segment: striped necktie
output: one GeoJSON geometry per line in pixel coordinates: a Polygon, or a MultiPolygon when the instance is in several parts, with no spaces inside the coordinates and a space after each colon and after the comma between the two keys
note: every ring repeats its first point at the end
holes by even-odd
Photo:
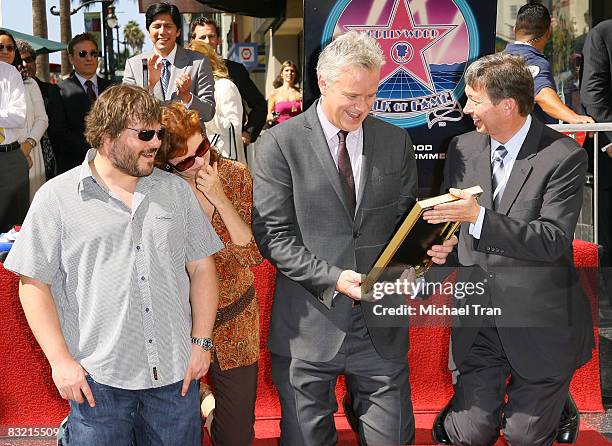
{"type": "Polygon", "coordinates": [[[170,62],[166,59],[162,59],[162,69],[161,76],[160,81],[161,79],[162,92],[165,100],[168,93],[168,89],[170,77],[170,62]]]}
{"type": "Polygon", "coordinates": [[[504,160],[508,152],[504,146],[500,145],[493,153],[492,170],[492,179],[493,201],[493,209],[497,210],[501,201],[501,200],[505,186],[504,179],[504,160]]]}

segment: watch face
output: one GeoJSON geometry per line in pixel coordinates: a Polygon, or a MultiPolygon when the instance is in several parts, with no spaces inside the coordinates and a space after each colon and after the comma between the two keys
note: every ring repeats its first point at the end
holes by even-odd
{"type": "Polygon", "coordinates": [[[196,338],[192,337],[192,343],[193,343],[201,347],[206,351],[212,350],[213,346],[213,342],[211,338],[196,338]]]}

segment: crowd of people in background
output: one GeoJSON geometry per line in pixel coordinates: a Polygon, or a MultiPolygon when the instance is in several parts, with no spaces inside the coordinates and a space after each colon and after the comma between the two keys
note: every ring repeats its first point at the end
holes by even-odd
{"type": "MultiPolygon", "coordinates": [[[[169,386],[186,397],[178,415],[198,406],[215,445],[249,444],[254,437],[259,345],[259,311],[250,268],[263,262],[261,251],[282,273],[270,338],[274,378],[280,394],[283,416],[283,439],[294,445],[306,434],[325,444],[335,439],[331,419],[319,416],[322,408],[331,411],[328,383],[342,373],[352,373],[345,410],[363,438],[375,442],[409,443],[415,438],[406,361],[405,329],[376,327],[362,313],[358,270],[366,270],[390,235],[372,223],[357,235],[352,226],[358,216],[401,195],[402,212],[416,197],[416,165],[407,133],[369,116],[385,57],[371,39],[353,32],[342,37],[350,51],[330,45],[316,66],[321,99],[304,112],[298,65],[284,60],[267,101],[255,85],[244,66],[218,55],[219,27],[207,17],[193,20],[185,47],[178,44],[183,22],[177,6],[164,2],[151,5],[144,15],[153,50],[127,59],[121,85],[97,75],[100,52],[95,39],[86,33],[73,36],[66,49],[74,71],[56,86],[36,78],[36,53],[26,41],[16,41],[9,32],[0,30],[0,122],[0,233],[26,220],[26,234],[6,267],[22,275],[25,293],[42,306],[24,305],[34,332],[52,365],[56,387],[72,406],[66,431],[83,444],[122,438],[125,432],[96,421],[94,395],[107,390],[117,417],[127,417],[132,407],[119,404],[123,389],[139,390],[137,404],[156,398],[170,405],[169,386]],[[119,286],[126,295],[145,295],[137,304],[111,300],[121,311],[119,336],[112,340],[113,323],[90,320],[87,335],[104,337],[107,358],[100,359],[94,340],[77,341],[79,323],[70,318],[66,301],[50,317],[40,310],[53,308],[59,295],[95,314],[109,304],[86,303],[86,290],[105,300],[114,290],[99,285],[117,272],[112,268],[93,271],[95,249],[108,254],[121,244],[121,268],[139,271],[133,282],[126,279],[119,286]],[[365,184],[377,200],[359,204],[362,155],[374,145],[364,137],[364,130],[377,129],[393,147],[386,152],[371,152],[398,180],[365,184]],[[53,258],[61,242],[53,230],[64,226],[91,251],[88,265],[75,261],[75,244],[66,258],[53,258]],[[331,184],[299,147],[315,138],[341,179],[339,184],[331,184]],[[254,191],[247,151],[265,128],[254,191]],[[99,222],[108,241],[88,240],[92,229],[79,227],[77,209],[92,223],[99,222]],[[183,311],[172,316],[158,314],[162,298],[148,296],[155,287],[183,311]],[[319,171],[318,190],[328,197],[342,191],[336,204],[308,194],[319,171]],[[302,318],[326,336],[326,343],[305,336],[302,318]],[[364,234],[367,241],[359,255],[344,250],[364,234]],[[29,265],[27,257],[38,250],[45,236],[52,243],[29,265]],[[179,271],[177,290],[160,281],[179,271]],[[135,353],[124,345],[147,338],[144,348],[135,353]],[[364,409],[372,403],[382,411],[403,413],[399,418],[364,409]],[[315,219],[327,215],[334,226],[323,230],[315,219]],[[144,196],[151,197],[152,205],[136,216],[144,196]],[[192,342],[167,343],[163,336],[169,334],[192,342]],[[84,289],[72,282],[83,274],[89,278],[84,289]],[[100,201],[97,205],[84,205],[77,194],[100,201]],[[159,359],[180,358],[166,370],[159,359]],[[388,393],[364,392],[377,386],[393,389],[388,393]],[[144,329],[132,325],[136,316],[148,322],[144,329]],[[156,250],[171,258],[156,265],[156,250]],[[355,355],[351,368],[337,358],[355,355]],[[176,223],[175,209],[192,228],[176,223]],[[313,137],[308,131],[320,123],[323,131],[313,137]],[[91,431],[82,428],[79,418],[97,427],[91,431]],[[134,242],[135,258],[128,251],[125,241],[134,242]],[[75,275],[58,279],[63,268],[75,275]],[[353,353],[345,353],[345,335],[353,353]],[[133,101],[125,112],[120,101],[133,101]],[[195,384],[208,373],[208,384],[195,384]]],[[[508,45],[504,55],[486,57],[468,70],[466,113],[475,117],[476,133],[457,139],[449,153],[467,151],[464,141],[475,144],[496,136],[514,159],[530,128],[554,140],[553,130],[543,130],[539,121],[581,123],[612,120],[611,73],[612,21],[594,28],[586,40],[582,97],[589,115],[578,114],[561,102],[543,50],[551,35],[551,16],[543,5],[531,2],[518,10],[515,42],[508,45]],[[508,75],[510,85],[531,89],[525,97],[494,87],[491,78],[508,75]],[[494,107],[509,103],[511,112],[483,110],[481,105],[494,107]],[[505,135],[520,135],[518,145],[505,135]]],[[[505,361],[498,376],[530,368],[512,359],[492,320],[472,337],[456,357],[461,374],[456,395],[437,417],[433,435],[438,442],[493,443],[500,432],[499,416],[505,404],[507,437],[521,437],[524,426],[511,410],[530,410],[519,397],[508,406],[491,388],[506,385],[491,378],[481,391],[494,416],[482,418],[465,410],[475,392],[475,369],[491,366],[472,352],[474,348],[491,347],[505,361]]],[[[555,385],[551,415],[534,411],[543,441],[572,439],[575,420],[567,388],[574,369],[589,359],[591,344],[589,318],[582,315],[575,328],[580,342],[555,385]]],[[[570,186],[581,192],[586,163],[575,145],[564,138],[541,175],[552,175],[559,151],[567,151],[581,170],[570,186]]],[[[485,210],[464,197],[463,221],[471,223],[469,236],[480,240],[485,210]]],[[[199,434],[175,418],[176,425],[154,434],[168,439],[181,430],[181,444],[199,444],[199,434]]],[[[159,423],[160,415],[140,411],[134,427],[134,443],[148,441],[147,423],[159,423]]],[[[575,226],[579,203],[574,199],[552,229],[563,233],[575,226]]],[[[540,372],[509,385],[508,392],[539,391],[540,372]]],[[[599,216],[603,244],[610,249],[610,203],[599,216]]],[[[431,255],[442,264],[458,240],[434,248],[431,255]]],[[[459,249],[486,269],[486,261],[465,242],[459,249]]],[[[599,153],[606,173],[612,158],[611,143],[599,153]]],[[[448,187],[466,186],[461,178],[446,177],[448,187]]],[[[494,219],[496,233],[503,233],[507,221],[494,219]]],[[[565,254],[564,238],[549,241],[565,254]]],[[[393,207],[383,217],[395,222],[398,210],[393,207]]],[[[537,139],[542,155],[549,143],[537,139]]],[[[492,202],[485,212],[490,216],[498,205],[492,202]]],[[[604,180],[606,201],[612,186],[604,180]]],[[[553,264],[543,251],[539,260],[553,264]]],[[[446,222],[434,212],[429,218],[446,222]]]]}

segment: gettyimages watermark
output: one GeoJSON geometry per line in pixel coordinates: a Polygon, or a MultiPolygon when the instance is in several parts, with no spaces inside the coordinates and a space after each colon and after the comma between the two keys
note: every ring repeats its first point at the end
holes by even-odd
{"type": "Polygon", "coordinates": [[[370,326],[391,327],[403,326],[420,327],[481,326],[483,319],[494,320],[497,327],[566,329],[588,314],[597,315],[598,303],[601,297],[607,302],[610,297],[604,294],[600,286],[601,271],[594,268],[538,267],[508,267],[485,271],[478,267],[447,268],[443,267],[432,268],[424,277],[417,278],[413,270],[408,271],[404,268],[394,267],[384,269],[377,282],[371,285],[363,300],[371,304],[362,307],[370,326]]]}

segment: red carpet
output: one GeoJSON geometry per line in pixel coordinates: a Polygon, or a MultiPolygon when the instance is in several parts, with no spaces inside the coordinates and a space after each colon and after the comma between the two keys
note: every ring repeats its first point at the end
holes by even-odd
{"type": "MultiPolygon", "coordinates": [[[[56,426],[67,412],[67,403],[60,398],[52,381],[49,366],[27,325],[17,295],[18,279],[0,266],[0,311],[2,315],[0,327],[0,408],[0,426],[56,426]]],[[[411,349],[410,353],[412,396],[417,419],[417,440],[427,445],[433,414],[443,406],[452,395],[450,376],[446,367],[449,329],[438,327],[410,329],[411,349]]],[[[280,410],[276,392],[271,382],[269,355],[265,346],[275,278],[273,268],[266,262],[256,269],[256,284],[261,310],[261,349],[258,397],[256,410],[258,439],[276,437],[280,410]]],[[[571,390],[580,410],[584,412],[602,412],[598,354],[595,350],[592,360],[577,372],[572,382],[571,390]]],[[[595,267],[597,263],[597,250],[594,245],[582,242],[575,242],[576,264],[583,267],[595,267]]],[[[583,273],[581,279],[587,293],[594,299],[597,288],[594,275],[583,273]]],[[[340,438],[352,441],[350,432],[342,430],[340,438]]],[[[342,396],[345,390],[341,379],[336,393],[342,396]]],[[[597,445],[602,443],[590,442],[582,444],[597,445]]],[[[337,421],[344,423],[342,416],[337,421]]]]}
{"type": "MultiPolygon", "coordinates": [[[[254,446],[278,446],[279,442],[278,439],[280,432],[277,421],[256,421],[256,431],[257,439],[254,443],[254,446]]],[[[432,441],[431,432],[431,428],[436,414],[416,414],[415,417],[416,430],[415,435],[415,445],[435,445],[432,441]]],[[[575,446],[608,446],[612,443],[588,425],[582,422],[578,439],[575,446]]],[[[351,430],[343,416],[335,418],[338,431],[338,441],[337,446],[356,446],[358,443],[356,435],[351,430]]],[[[507,446],[507,444],[503,439],[499,439],[494,446],[507,446]]]]}

